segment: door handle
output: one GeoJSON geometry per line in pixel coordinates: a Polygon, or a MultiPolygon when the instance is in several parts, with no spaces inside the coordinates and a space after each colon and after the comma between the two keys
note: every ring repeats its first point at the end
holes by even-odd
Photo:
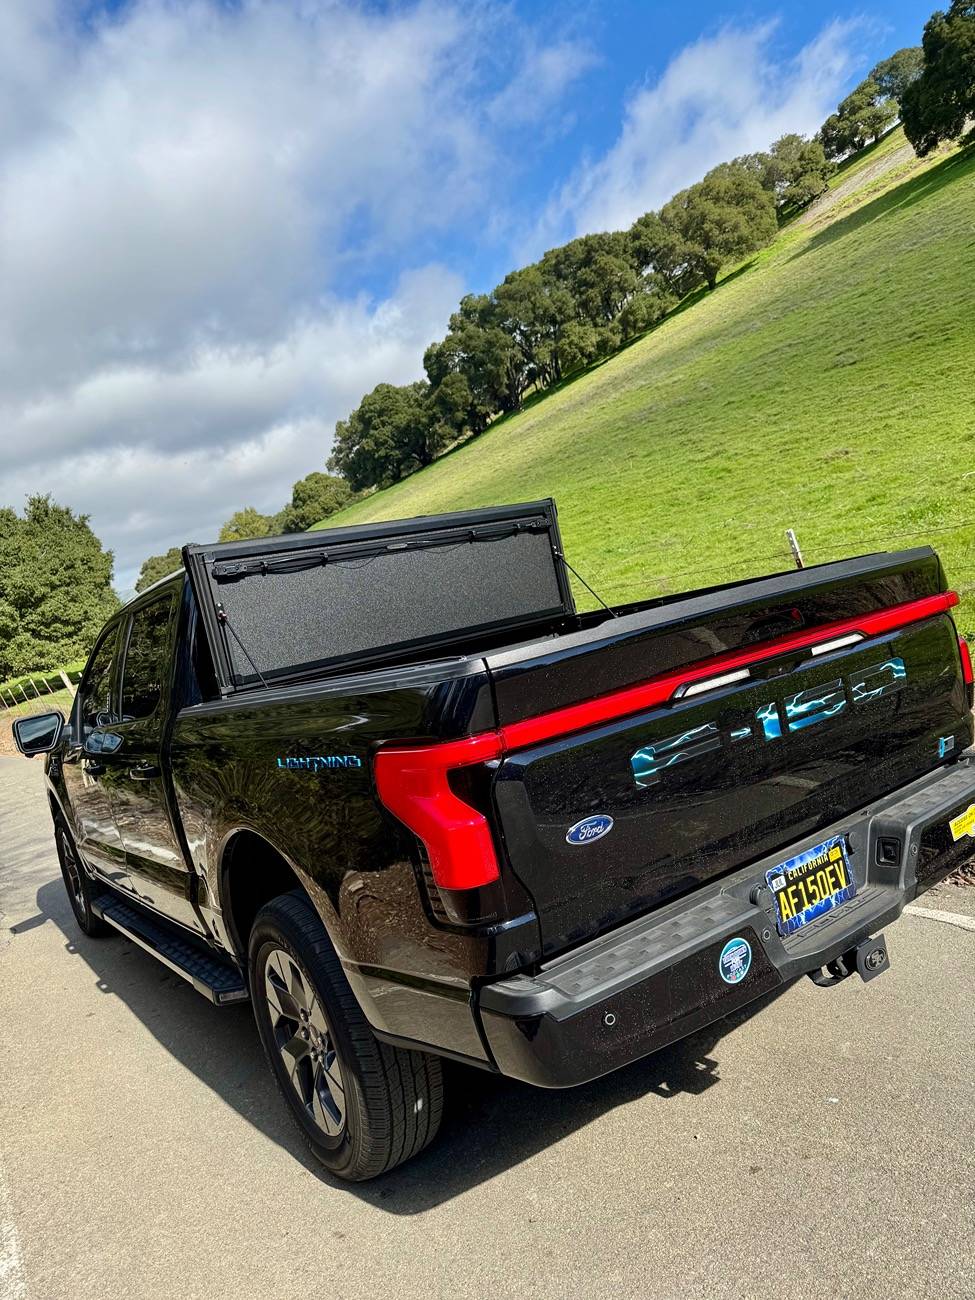
{"type": "Polygon", "coordinates": [[[160,770],[158,766],[145,764],[130,768],[130,775],[132,779],[141,781],[153,779],[160,775],[160,770]]]}
{"type": "Polygon", "coordinates": [[[106,769],[105,764],[87,759],[83,765],[83,770],[86,774],[94,776],[105,774],[106,769]]]}

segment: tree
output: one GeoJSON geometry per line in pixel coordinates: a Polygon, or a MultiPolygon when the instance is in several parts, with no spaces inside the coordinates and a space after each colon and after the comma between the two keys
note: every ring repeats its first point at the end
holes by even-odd
{"type": "Polygon", "coordinates": [[[769,243],[777,232],[777,225],[774,201],[755,176],[745,168],[725,167],[716,169],[701,181],[676,195],[661,211],[661,220],[680,236],[685,246],[688,269],[706,281],[709,289],[714,289],[719,271],[727,262],[737,260],[769,243]]]}
{"type": "Polygon", "coordinates": [[[373,486],[387,486],[431,462],[438,447],[432,430],[428,405],[429,385],[422,381],[408,385],[398,386],[382,383],[364,397],[347,419],[336,424],[334,447],[327,466],[343,475],[354,492],[373,486]]]}
{"type": "Polygon", "coordinates": [[[264,515],[250,505],[235,512],[222,526],[219,533],[219,541],[226,542],[259,538],[275,532],[277,520],[275,516],[264,515]]]}
{"type": "Polygon", "coordinates": [[[352,490],[343,478],[316,471],[309,474],[294,484],[291,500],[275,519],[282,532],[303,532],[348,505],[352,499],[352,490]]]}
{"type": "Polygon", "coordinates": [[[970,0],[955,0],[946,12],[936,11],[925,26],[922,45],[924,58],[923,71],[906,89],[900,106],[905,133],[919,156],[925,156],[942,141],[956,138],[965,131],[967,122],[975,115],[975,4],[970,0]]]}
{"type": "Polygon", "coordinates": [[[531,381],[530,365],[514,332],[506,328],[506,303],[499,305],[495,294],[485,295],[467,295],[461,301],[458,311],[451,316],[448,337],[457,348],[458,372],[466,376],[476,403],[491,413],[513,411],[520,408],[525,390],[531,381]]]}
{"type": "Polygon", "coordinates": [[[700,283],[700,275],[689,263],[690,250],[678,230],[664,221],[658,212],[648,212],[635,221],[629,232],[631,255],[638,270],[644,275],[652,273],[661,278],[668,292],[679,298],[689,292],[700,283]]]}
{"type": "Polygon", "coordinates": [[[876,81],[866,78],[839,105],[837,111],[828,118],[820,130],[818,137],[828,158],[837,159],[861,149],[868,143],[878,138],[897,118],[897,105],[892,99],[884,97],[876,81]]]}
{"type": "Polygon", "coordinates": [[[441,382],[430,390],[426,401],[432,444],[438,448],[443,448],[458,440],[470,426],[472,399],[469,383],[463,374],[451,372],[446,374],[441,382]]]}
{"type": "Polygon", "coordinates": [[[120,603],[111,586],[113,557],[91,530],[87,515],[75,515],[70,508],[55,504],[48,496],[29,496],[23,518],[10,509],[0,510],[0,673],[4,676],[58,667],[88,655],[98,631],[120,603]]]}
{"type": "MultiPolygon", "coordinates": [[[[484,431],[496,409],[493,398],[485,391],[475,392],[473,377],[468,374],[468,360],[459,338],[453,334],[449,334],[443,341],[431,344],[425,351],[423,360],[432,398],[443,390],[444,400],[454,403],[463,395],[464,409],[458,431],[467,428],[476,435],[484,431]]],[[[437,395],[435,405],[442,400],[437,395]]]]}
{"type": "MultiPolygon", "coordinates": [[[[548,290],[550,285],[536,264],[510,273],[491,295],[493,323],[513,342],[515,350],[509,355],[517,367],[519,381],[525,384],[550,382],[551,355],[545,344],[550,338],[556,315],[548,290]]],[[[566,309],[571,311],[571,304],[566,301],[566,309]]]]}
{"type": "Polygon", "coordinates": [[[619,324],[623,340],[628,340],[645,331],[660,321],[677,305],[678,299],[662,275],[650,274],[642,278],[639,288],[628,300],[619,315],[619,324]]]}
{"type": "Polygon", "coordinates": [[[760,179],[764,187],[773,194],[777,207],[784,211],[797,211],[825,192],[829,177],[835,168],[827,159],[822,142],[818,139],[808,140],[800,134],[789,133],[775,141],[766,155],[759,155],[764,163],[760,179]]]}
{"type": "Polygon", "coordinates": [[[598,331],[614,323],[631,297],[640,290],[640,273],[634,261],[632,243],[625,232],[609,232],[583,236],[544,254],[540,266],[543,275],[551,282],[560,284],[569,296],[575,317],[592,325],[598,331]]]}
{"type": "Polygon", "coordinates": [[[165,554],[148,557],[142,564],[135,586],[135,592],[140,592],[160,579],[183,567],[180,547],[172,547],[165,554]]]}
{"type": "Polygon", "coordinates": [[[869,75],[869,79],[877,84],[880,94],[900,105],[908,88],[920,75],[924,66],[924,54],[921,47],[905,47],[876,65],[869,75]]]}

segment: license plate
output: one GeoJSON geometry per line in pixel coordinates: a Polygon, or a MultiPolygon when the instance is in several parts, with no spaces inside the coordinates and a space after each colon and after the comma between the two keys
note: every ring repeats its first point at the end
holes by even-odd
{"type": "Polygon", "coordinates": [[[807,850],[766,872],[766,880],[775,901],[777,931],[783,936],[792,934],[821,915],[840,906],[855,895],[856,887],[843,836],[838,836],[807,850]]]}

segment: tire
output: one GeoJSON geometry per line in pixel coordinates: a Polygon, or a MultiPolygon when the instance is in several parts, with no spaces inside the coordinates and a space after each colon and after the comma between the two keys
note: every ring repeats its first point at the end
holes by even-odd
{"type": "Polygon", "coordinates": [[[92,882],[82,863],[72,836],[63,818],[59,815],[54,818],[55,840],[62,876],[75,919],[81,930],[90,937],[104,937],[111,929],[91,908],[92,882]]]}
{"type": "Polygon", "coordinates": [[[378,1176],[418,1154],[436,1136],[442,1116],[443,1094],[441,1062],[436,1056],[394,1048],[376,1039],[356,1000],[323,925],[307,897],[298,891],[275,898],[257,914],[249,939],[249,977],[254,1014],[267,1061],[297,1128],[317,1159],[333,1174],[347,1181],[363,1181],[378,1176]]]}

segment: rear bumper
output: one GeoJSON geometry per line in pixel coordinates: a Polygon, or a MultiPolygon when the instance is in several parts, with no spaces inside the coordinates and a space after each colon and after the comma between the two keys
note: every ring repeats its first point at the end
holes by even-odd
{"type": "Polygon", "coordinates": [[[975,851],[975,839],[953,845],[947,822],[975,802],[975,752],[970,751],[958,761],[735,874],[548,963],[535,976],[516,976],[482,987],[476,1001],[484,1036],[500,1073],[544,1087],[565,1087],[585,1082],[671,1044],[807,972],[819,970],[895,919],[919,891],[945,873],[964,850],[975,851]],[[776,932],[771,892],[757,892],[769,868],[835,835],[845,835],[858,891],[852,900],[784,939],[776,932]],[[740,983],[728,984],[719,975],[719,958],[729,939],[742,938],[751,946],[751,966],[740,983]],[[896,861],[881,861],[880,842],[899,845],[896,861]]]}

